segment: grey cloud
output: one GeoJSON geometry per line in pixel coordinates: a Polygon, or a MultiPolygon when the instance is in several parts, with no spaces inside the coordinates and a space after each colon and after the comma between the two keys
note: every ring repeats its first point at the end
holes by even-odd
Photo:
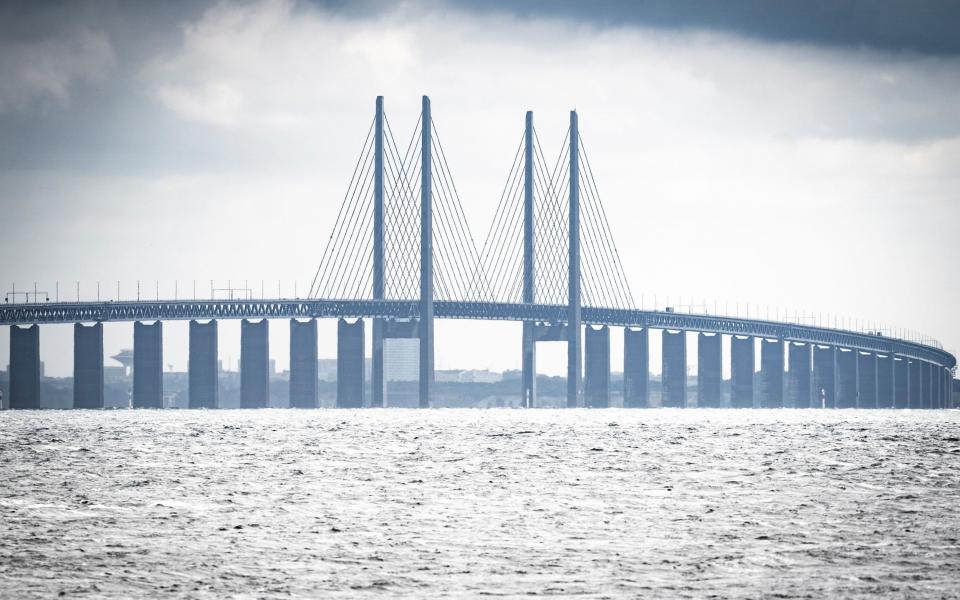
{"type": "Polygon", "coordinates": [[[596,0],[589,2],[577,0],[495,0],[480,2],[473,0],[450,0],[451,5],[481,12],[500,12],[524,18],[558,18],[590,23],[600,27],[639,26],[672,29],[701,28],[714,29],[767,41],[781,41],[845,47],[869,47],[885,50],[940,55],[960,55],[960,3],[948,0],[819,0],[795,1],[730,0],[721,2],[712,0],[596,0]]]}
{"type": "Polygon", "coordinates": [[[70,105],[70,92],[75,83],[99,80],[107,76],[115,61],[112,47],[105,33],[80,28],[68,36],[33,40],[0,41],[0,112],[23,111],[33,108],[64,107],[70,105]]]}

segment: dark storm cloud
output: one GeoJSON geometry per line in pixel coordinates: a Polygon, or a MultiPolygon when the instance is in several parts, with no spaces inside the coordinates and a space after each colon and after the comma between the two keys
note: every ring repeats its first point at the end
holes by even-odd
{"type": "Polygon", "coordinates": [[[587,2],[580,0],[493,0],[481,2],[470,0],[451,0],[452,5],[482,12],[503,12],[526,18],[550,17],[571,19],[604,27],[629,25],[673,29],[696,28],[714,29],[769,41],[783,41],[849,47],[865,46],[883,50],[914,52],[939,55],[960,55],[960,3],[953,0],[830,0],[784,1],[747,0],[731,1],[699,0],[600,0],[587,2]]]}

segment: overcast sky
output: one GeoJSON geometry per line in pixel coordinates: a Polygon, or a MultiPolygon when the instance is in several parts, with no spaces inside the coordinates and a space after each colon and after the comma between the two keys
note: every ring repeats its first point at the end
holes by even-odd
{"type": "MultiPolygon", "coordinates": [[[[159,279],[162,296],[191,295],[194,279],[202,290],[243,280],[288,294],[308,288],[373,114],[375,95],[383,94],[397,136],[406,138],[416,122],[421,94],[428,95],[475,238],[486,232],[511,163],[526,110],[534,110],[538,133],[548,155],[558,150],[574,107],[637,304],[695,302],[743,310],[833,315],[926,333],[959,350],[957,259],[960,255],[960,12],[948,2],[647,3],[501,2],[317,3],[269,0],[243,3],[13,2],[0,7],[0,286],[52,290],[59,280],[61,297],[93,297],[99,280],[102,298],[135,296],[137,278],[148,297],[159,279]]],[[[437,367],[519,368],[519,325],[441,322],[437,327],[437,367]]],[[[67,325],[42,329],[42,356],[49,374],[68,375],[72,367],[72,332],[67,325]]],[[[166,325],[165,362],[186,369],[186,324],[166,325]]],[[[235,363],[239,356],[239,323],[223,322],[220,354],[235,363]]],[[[106,354],[132,346],[132,324],[109,324],[106,354]]],[[[271,351],[282,368],[287,364],[287,325],[277,321],[271,328],[271,351]]],[[[563,373],[563,346],[542,350],[540,372],[563,373]]],[[[322,325],[321,355],[334,356],[333,322],[322,325]]],[[[0,331],[0,366],[9,360],[9,330],[0,331]]],[[[620,334],[615,335],[614,369],[620,367],[620,334]]]]}

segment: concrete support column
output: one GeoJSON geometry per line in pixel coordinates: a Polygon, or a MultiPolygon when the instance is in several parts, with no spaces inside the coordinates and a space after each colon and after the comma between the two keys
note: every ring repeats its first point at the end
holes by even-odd
{"type": "Polygon", "coordinates": [[[361,318],[352,324],[341,318],[338,322],[337,361],[337,408],[363,408],[364,386],[364,323],[361,318]]]}
{"type": "Polygon", "coordinates": [[[892,408],[894,405],[894,389],[895,385],[894,360],[892,353],[885,355],[878,355],[876,368],[877,378],[877,408],[892,408]]]}
{"type": "Polygon", "coordinates": [[[960,393],[960,382],[955,379],[951,371],[947,371],[947,381],[950,385],[950,392],[947,399],[947,408],[953,408],[960,405],[957,402],[957,394],[960,393]]]}
{"type": "Polygon", "coordinates": [[[290,323],[290,372],[289,403],[292,408],[316,408],[318,404],[318,345],[317,322],[315,318],[303,323],[291,318],[290,323]]]}
{"type": "Polygon", "coordinates": [[[686,407],[686,331],[674,331],[662,330],[662,349],[661,406],[668,407],[686,407]]]}
{"type": "MultiPolygon", "coordinates": [[[[525,304],[533,304],[535,300],[535,223],[534,148],[533,111],[527,111],[525,119],[524,152],[524,210],[523,233],[523,280],[522,299],[525,304]]],[[[536,391],[536,347],[534,335],[535,322],[523,321],[522,338],[521,406],[531,408],[535,405],[536,391]]]]}
{"type": "Polygon", "coordinates": [[[10,328],[10,358],[9,375],[10,395],[7,406],[12,409],[35,409],[40,408],[41,388],[41,367],[39,349],[39,325],[34,324],[28,327],[20,327],[13,324],[10,328]]]}
{"type": "MultiPolygon", "coordinates": [[[[373,262],[373,272],[372,295],[374,300],[384,299],[385,280],[384,188],[384,104],[382,96],[377,96],[375,110],[374,143],[374,159],[373,262]]],[[[375,317],[372,323],[372,355],[371,376],[372,406],[381,407],[385,405],[384,357],[383,350],[383,320],[375,317]]],[[[311,405],[316,405],[315,393],[311,405]]]]}
{"type": "Polygon", "coordinates": [[[609,408],[610,384],[610,330],[606,325],[596,329],[588,325],[585,330],[585,382],[584,380],[586,406],[596,408],[609,408]]]}
{"type": "Polygon", "coordinates": [[[527,408],[532,408],[535,406],[536,394],[536,354],[535,331],[535,322],[525,321],[522,324],[522,342],[521,405],[527,408]]]}
{"type": "Polygon", "coordinates": [[[579,160],[579,148],[578,117],[576,111],[571,111],[570,116],[569,151],[568,254],[568,328],[567,407],[579,407],[581,388],[581,296],[580,259],[579,160]]]}
{"type": "Polygon", "coordinates": [[[212,320],[207,323],[201,323],[197,321],[190,321],[189,328],[189,361],[188,366],[189,408],[217,408],[219,395],[218,368],[218,328],[216,320],[212,320]]]}
{"type": "MultiPolygon", "coordinates": [[[[426,96],[422,96],[421,128],[421,204],[420,237],[420,280],[419,333],[420,337],[419,352],[419,398],[418,405],[421,409],[429,407],[434,381],[434,317],[432,200],[432,120],[430,99],[426,96]]],[[[360,369],[360,404],[362,406],[362,392],[363,370],[360,369]]],[[[340,397],[340,387],[338,383],[338,406],[340,397]]],[[[362,365],[362,336],[361,338],[361,367],[362,365]]],[[[356,400],[351,396],[350,402],[356,400]]],[[[355,385],[355,381],[349,385],[355,385]]]]}
{"type": "Polygon", "coordinates": [[[859,379],[858,374],[858,351],[839,349],[835,356],[836,402],[836,408],[857,408],[857,403],[859,379]]]}
{"type": "Polygon", "coordinates": [[[99,322],[91,326],[85,326],[79,322],[74,324],[74,353],[73,408],[90,409],[103,408],[104,404],[103,335],[103,324],[99,322]]]}
{"type": "Polygon", "coordinates": [[[932,391],[931,364],[925,361],[920,361],[921,396],[921,408],[926,409],[932,408],[932,391]]]}
{"type": "Polygon", "coordinates": [[[922,408],[922,373],[921,362],[910,358],[908,370],[908,388],[909,386],[908,400],[909,408],[916,409],[922,408]]]}
{"type": "Polygon", "coordinates": [[[241,354],[240,369],[241,391],[240,408],[264,408],[268,405],[269,393],[269,321],[265,319],[255,322],[245,319],[241,320],[241,354]]]}
{"type": "Polygon", "coordinates": [[[789,362],[786,385],[785,405],[794,408],[800,408],[819,407],[819,396],[814,400],[812,381],[812,356],[810,344],[792,342],[787,344],[789,362]]]}
{"type": "Polygon", "coordinates": [[[764,408],[783,408],[784,362],[784,346],[782,340],[775,340],[761,339],[761,351],[760,406],[764,408]]]}
{"type": "Polygon", "coordinates": [[[945,408],[951,409],[954,408],[954,395],[957,385],[953,377],[952,371],[949,369],[945,369],[945,375],[947,386],[945,404],[945,408]]]}
{"type": "Polygon", "coordinates": [[[707,334],[700,332],[697,337],[698,372],[697,377],[697,407],[719,407],[723,406],[722,397],[722,334],[707,334]]]}
{"type": "Polygon", "coordinates": [[[937,397],[936,408],[943,408],[943,396],[944,398],[943,389],[944,388],[943,381],[943,371],[937,366],[933,366],[933,378],[937,385],[937,397]]]}
{"type": "Polygon", "coordinates": [[[877,358],[876,354],[868,353],[867,354],[857,351],[858,369],[858,385],[859,395],[858,408],[877,408],[878,404],[877,399],[877,358]]]}
{"type": "Polygon", "coordinates": [[[909,408],[908,398],[909,394],[909,382],[908,369],[909,363],[908,359],[893,355],[894,360],[893,369],[894,382],[893,387],[894,396],[893,397],[893,408],[909,408]]]}
{"type": "Polygon", "coordinates": [[[133,394],[133,408],[163,408],[163,357],[162,324],[161,320],[150,324],[139,322],[134,323],[133,394]]]}
{"type": "Polygon", "coordinates": [[[813,346],[813,407],[818,408],[836,408],[835,365],[835,355],[837,351],[836,347],[813,346]]]}
{"type": "Polygon", "coordinates": [[[645,328],[637,330],[624,327],[624,407],[634,408],[649,407],[649,329],[645,328]]]}
{"type": "Polygon", "coordinates": [[[734,334],[731,338],[731,408],[753,408],[754,392],[755,344],[754,337],[739,337],[734,334]]]}

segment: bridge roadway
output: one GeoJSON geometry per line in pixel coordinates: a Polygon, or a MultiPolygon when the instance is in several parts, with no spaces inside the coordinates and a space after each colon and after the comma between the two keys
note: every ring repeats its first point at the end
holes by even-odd
{"type": "MultiPolygon", "coordinates": [[[[0,308],[0,325],[18,325],[102,322],[231,319],[387,318],[392,319],[416,319],[420,304],[415,300],[260,299],[256,300],[180,300],[40,303],[6,305],[0,308]]],[[[900,357],[923,361],[951,369],[957,365],[952,354],[934,346],[888,337],[830,328],[746,318],[645,310],[583,307],[582,320],[585,324],[692,331],[764,338],[848,348],[873,353],[894,354],[900,357]]],[[[436,300],[435,313],[436,318],[481,320],[534,321],[546,323],[564,323],[567,318],[567,305],[558,305],[436,300]]]]}

